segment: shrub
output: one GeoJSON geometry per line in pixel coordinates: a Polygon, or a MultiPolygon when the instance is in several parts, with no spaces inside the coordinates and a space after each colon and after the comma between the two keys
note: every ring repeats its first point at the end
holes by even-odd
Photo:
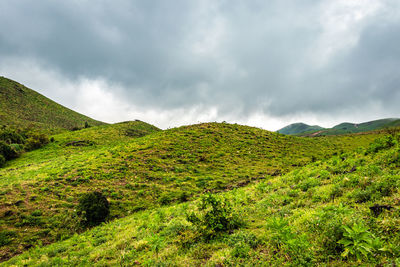
{"type": "Polygon", "coordinates": [[[4,165],[6,161],[6,160],[3,155],[0,154],[0,167],[4,166],[4,165]]]}
{"type": "Polygon", "coordinates": [[[187,216],[187,220],[192,223],[205,238],[211,238],[222,232],[235,229],[239,227],[242,223],[238,216],[234,213],[230,202],[226,199],[222,197],[215,195],[211,194],[207,194],[202,196],[200,206],[199,204],[197,215],[193,212],[187,216]]]}
{"type": "Polygon", "coordinates": [[[18,153],[9,145],[3,141],[0,141],[0,155],[1,155],[6,159],[4,160],[9,160],[18,157],[18,153]]]}
{"type": "Polygon", "coordinates": [[[368,228],[361,223],[355,223],[351,228],[347,226],[343,226],[343,237],[338,243],[344,245],[344,252],[342,253],[342,257],[348,257],[350,253],[350,255],[356,256],[357,260],[361,261],[363,256],[367,258],[369,254],[372,254],[374,249],[374,243],[377,243],[374,237],[368,230],[368,228]]]}
{"type": "Polygon", "coordinates": [[[26,151],[30,151],[36,149],[37,149],[50,142],[49,141],[48,137],[45,134],[39,133],[34,132],[29,134],[29,138],[26,140],[25,149],[26,151]]]}
{"type": "Polygon", "coordinates": [[[367,151],[369,153],[376,153],[380,151],[380,150],[387,149],[394,146],[396,143],[397,142],[395,138],[392,135],[388,135],[377,139],[372,143],[370,145],[367,151]]]}
{"type": "Polygon", "coordinates": [[[9,144],[23,144],[25,141],[25,137],[16,131],[11,129],[5,128],[7,129],[0,130],[0,139],[9,144]]]}
{"type": "Polygon", "coordinates": [[[0,232],[0,247],[10,244],[12,242],[12,238],[16,236],[16,233],[13,231],[4,230],[0,232]]]}
{"type": "Polygon", "coordinates": [[[271,233],[271,239],[272,243],[278,251],[285,255],[276,255],[279,257],[290,257],[295,266],[306,266],[311,265],[313,260],[313,256],[311,250],[311,245],[307,239],[306,234],[298,234],[293,231],[289,224],[287,220],[283,218],[279,218],[274,217],[268,221],[267,226],[271,233]]]}
{"type": "Polygon", "coordinates": [[[86,193],[80,198],[78,208],[78,214],[83,216],[82,224],[89,226],[95,226],[105,221],[109,215],[110,211],[109,210],[109,203],[106,197],[102,195],[102,193],[96,191],[94,192],[86,193]]]}

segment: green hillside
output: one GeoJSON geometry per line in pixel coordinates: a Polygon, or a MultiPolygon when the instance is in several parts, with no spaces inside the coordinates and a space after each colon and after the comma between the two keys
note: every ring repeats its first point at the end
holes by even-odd
{"type": "Polygon", "coordinates": [[[302,123],[293,123],[295,124],[291,124],[277,131],[279,133],[289,135],[293,135],[300,134],[306,132],[315,132],[323,129],[323,128],[317,125],[312,126],[302,123]]]}
{"type": "Polygon", "coordinates": [[[24,154],[18,159],[8,162],[5,168],[0,169],[0,229],[6,237],[1,250],[1,258],[5,259],[22,252],[33,246],[55,242],[85,230],[80,224],[76,211],[77,204],[82,193],[98,190],[108,198],[111,204],[110,219],[120,218],[139,211],[186,201],[197,197],[206,192],[218,192],[231,190],[258,181],[269,179],[315,161],[328,158],[335,154],[369,144],[375,137],[374,135],[330,137],[314,139],[293,137],[245,126],[226,124],[211,123],[188,126],[161,131],[141,122],[133,122],[95,127],[56,135],[53,142],[40,149],[24,154]],[[142,137],[133,134],[139,126],[151,133],[142,137]]]}
{"type": "MultiPolygon", "coordinates": [[[[380,138],[370,145],[353,152],[339,153],[326,160],[318,160],[280,175],[253,180],[249,185],[212,195],[206,194],[189,202],[164,206],[137,212],[123,219],[113,221],[71,238],[48,246],[31,250],[4,263],[5,266],[130,266],[134,265],[153,266],[377,266],[398,266],[400,262],[400,154],[399,137],[388,136],[380,138]]],[[[131,144],[130,149],[137,147],[142,156],[155,151],[161,152],[158,164],[154,160],[152,166],[169,166],[166,161],[161,161],[163,156],[172,155],[174,159],[185,159],[187,167],[190,159],[183,151],[194,143],[213,143],[218,133],[235,133],[238,142],[231,142],[236,146],[241,142],[240,157],[235,156],[236,147],[225,151],[234,155],[224,158],[239,161],[234,167],[224,171],[228,180],[237,172],[243,172],[242,166],[256,151],[263,152],[259,147],[263,146],[262,140],[269,139],[275,142],[265,142],[275,153],[275,159],[288,142],[297,146],[291,152],[299,149],[308,156],[306,147],[326,149],[326,156],[330,154],[329,145],[324,147],[323,143],[312,143],[314,139],[304,139],[278,136],[274,134],[242,126],[207,124],[177,129],[167,132],[167,138],[157,134],[148,136],[131,144]],[[160,149],[173,135],[177,141],[185,136],[188,141],[184,147],[179,141],[169,150],[164,151],[160,149]],[[257,137],[258,146],[247,146],[245,140],[253,140],[257,137]],[[151,149],[146,144],[149,140],[153,140],[151,149]],[[272,145],[282,140],[278,147],[272,145]],[[247,134],[253,138],[247,139],[247,134]]],[[[181,185],[179,173],[175,173],[174,184],[181,185]]],[[[201,145],[202,155],[215,155],[217,148],[208,154],[201,145]]],[[[360,135],[349,141],[360,142],[366,135],[360,135]]],[[[325,139],[331,141],[336,140],[345,145],[349,139],[325,139]]],[[[209,160],[218,163],[218,158],[205,157],[209,160]]],[[[261,161],[271,163],[272,157],[261,161]]],[[[224,142],[222,137],[218,142],[224,142]]],[[[279,156],[285,161],[285,156],[279,156]]]]}
{"type": "Polygon", "coordinates": [[[342,131],[345,133],[352,133],[363,132],[381,129],[385,127],[391,126],[391,127],[400,125],[400,119],[388,118],[390,119],[384,119],[376,120],[358,124],[352,123],[342,123],[333,127],[332,130],[335,130],[342,131]]]}
{"type": "Polygon", "coordinates": [[[95,120],[64,107],[36,92],[16,82],[0,76],[0,125],[7,125],[16,128],[38,128],[48,132],[54,131],[58,132],[63,129],[83,128],[86,122],[91,126],[95,126],[105,124],[95,120]]]}
{"type": "Polygon", "coordinates": [[[347,122],[339,124],[331,128],[324,128],[317,126],[310,126],[306,124],[302,123],[297,123],[289,125],[277,131],[283,134],[299,136],[317,136],[338,135],[365,132],[400,126],[400,119],[394,118],[389,118],[387,119],[383,119],[366,122],[357,124],[358,123],[349,123],[347,122]]]}

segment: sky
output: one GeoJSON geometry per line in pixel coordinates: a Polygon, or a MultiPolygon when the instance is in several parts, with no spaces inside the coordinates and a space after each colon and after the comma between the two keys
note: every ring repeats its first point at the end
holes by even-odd
{"type": "Polygon", "coordinates": [[[400,0],[237,0],[140,0],[75,0],[65,1],[43,0],[1,0],[0,5],[0,75],[16,80],[61,104],[93,118],[107,122],[115,122],[138,119],[165,128],[210,121],[237,123],[273,130],[298,121],[329,127],[344,121],[359,122],[388,117],[400,117],[400,0]]]}

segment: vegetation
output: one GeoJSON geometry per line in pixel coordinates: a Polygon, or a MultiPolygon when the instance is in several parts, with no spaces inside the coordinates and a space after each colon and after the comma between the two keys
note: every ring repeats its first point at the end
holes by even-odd
{"type": "Polygon", "coordinates": [[[109,208],[109,203],[106,197],[100,192],[95,191],[89,193],[83,194],[79,200],[78,210],[78,215],[81,215],[83,218],[82,223],[87,226],[94,226],[98,225],[106,220],[110,213],[109,208]]]}
{"type": "Polygon", "coordinates": [[[354,152],[346,152],[335,155],[329,159],[316,161],[295,169],[281,176],[271,176],[266,179],[255,181],[247,186],[215,194],[200,196],[199,200],[159,207],[137,212],[125,218],[113,221],[63,241],[31,250],[4,263],[6,265],[98,265],[128,265],[133,263],[144,265],[184,265],[188,266],[243,265],[261,265],[265,264],[297,266],[322,265],[336,266],[395,265],[400,263],[400,239],[399,186],[400,178],[399,161],[393,156],[399,152],[399,138],[395,137],[395,145],[375,152],[367,152],[368,147],[361,148],[354,152]],[[244,221],[234,226],[216,227],[218,234],[210,238],[202,238],[200,227],[212,228],[225,218],[235,213],[244,221]],[[385,209],[377,216],[370,210],[376,203],[390,205],[392,209],[385,209]],[[195,223],[188,215],[194,210],[201,223],[195,223]],[[224,212],[212,203],[229,203],[224,212]],[[359,199],[357,192],[367,191],[370,197],[359,199]]]}
{"type": "Polygon", "coordinates": [[[31,129],[40,130],[49,133],[53,133],[62,131],[66,129],[70,130],[74,128],[82,128],[86,125],[96,126],[104,124],[104,123],[94,120],[60,105],[38,93],[16,82],[0,76],[0,126],[3,125],[11,126],[12,128],[31,129]]]}
{"type": "Polygon", "coordinates": [[[315,132],[325,129],[317,125],[315,125],[311,126],[303,123],[293,123],[295,124],[291,124],[277,131],[278,132],[282,134],[290,135],[294,135],[311,132],[315,132]]]}
{"type": "Polygon", "coordinates": [[[148,266],[235,266],[239,265],[334,266],[387,266],[400,264],[400,178],[400,136],[397,128],[360,134],[307,138],[283,135],[251,127],[225,123],[206,123],[181,127],[162,131],[152,125],[139,121],[97,125],[86,118],[73,126],[74,131],[63,130],[64,125],[49,121],[52,126],[33,124],[35,128],[26,128],[28,121],[16,121],[21,127],[9,125],[0,130],[0,177],[0,260],[4,266],[107,266],[114,265],[129,266],[133,264],[148,266]],[[57,133],[47,137],[52,131],[57,133]]]}
{"type": "Polygon", "coordinates": [[[198,214],[193,212],[187,216],[187,220],[195,226],[197,230],[204,238],[209,239],[214,237],[218,235],[219,233],[238,228],[241,224],[241,221],[238,215],[233,213],[232,207],[230,202],[222,197],[211,194],[206,194],[201,197],[201,202],[198,208],[199,210],[198,214]]]}
{"type": "Polygon", "coordinates": [[[390,118],[388,119],[382,119],[358,124],[354,123],[342,123],[331,128],[323,128],[319,126],[310,126],[306,124],[301,123],[297,123],[289,125],[277,131],[280,132],[279,133],[298,136],[311,136],[315,137],[318,136],[339,135],[357,133],[361,133],[370,131],[386,129],[400,126],[400,119],[390,118]]]}
{"type": "Polygon", "coordinates": [[[4,127],[0,131],[0,168],[6,163],[6,161],[14,159],[18,157],[25,151],[31,151],[39,148],[43,146],[49,142],[48,138],[45,134],[34,131],[24,131],[11,129],[8,127],[4,127]]]}
{"type": "Polygon", "coordinates": [[[81,194],[90,191],[100,191],[110,202],[110,219],[120,218],[141,210],[182,202],[195,198],[206,192],[219,192],[241,187],[254,182],[275,177],[301,166],[328,158],[342,150],[349,151],[359,146],[369,144],[375,137],[371,135],[310,139],[286,136],[255,128],[237,125],[211,123],[183,127],[160,132],[154,127],[139,121],[88,128],[72,132],[67,132],[53,136],[55,141],[43,148],[23,155],[0,170],[2,191],[0,195],[2,216],[2,231],[13,231],[17,234],[2,252],[4,259],[22,252],[34,244],[46,244],[60,240],[85,230],[81,226],[79,216],[75,211],[81,194]],[[128,133],[141,130],[152,134],[141,137],[133,137],[128,133]],[[31,214],[39,209],[43,214],[32,218],[31,214]]]}

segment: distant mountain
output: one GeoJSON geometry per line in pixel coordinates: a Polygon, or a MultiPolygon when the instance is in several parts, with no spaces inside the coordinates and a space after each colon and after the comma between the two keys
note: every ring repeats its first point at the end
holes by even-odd
{"type": "Polygon", "coordinates": [[[361,123],[351,123],[347,122],[341,123],[331,128],[324,128],[317,126],[310,126],[306,124],[302,123],[297,123],[289,125],[277,131],[280,133],[289,135],[312,136],[338,135],[344,134],[364,132],[382,129],[391,127],[395,127],[400,126],[400,118],[387,118],[361,123]],[[315,129],[312,128],[315,127],[315,129]]]}
{"type": "Polygon", "coordinates": [[[6,125],[16,127],[24,128],[33,127],[48,130],[58,131],[64,129],[82,128],[86,123],[91,126],[96,126],[106,124],[95,120],[71,110],[22,85],[17,82],[4,77],[0,77],[0,125],[6,125]]]}
{"type": "Polygon", "coordinates": [[[291,124],[277,131],[279,133],[289,135],[295,135],[307,132],[315,132],[323,129],[325,129],[317,125],[312,126],[302,123],[293,123],[295,124],[291,124]]]}

